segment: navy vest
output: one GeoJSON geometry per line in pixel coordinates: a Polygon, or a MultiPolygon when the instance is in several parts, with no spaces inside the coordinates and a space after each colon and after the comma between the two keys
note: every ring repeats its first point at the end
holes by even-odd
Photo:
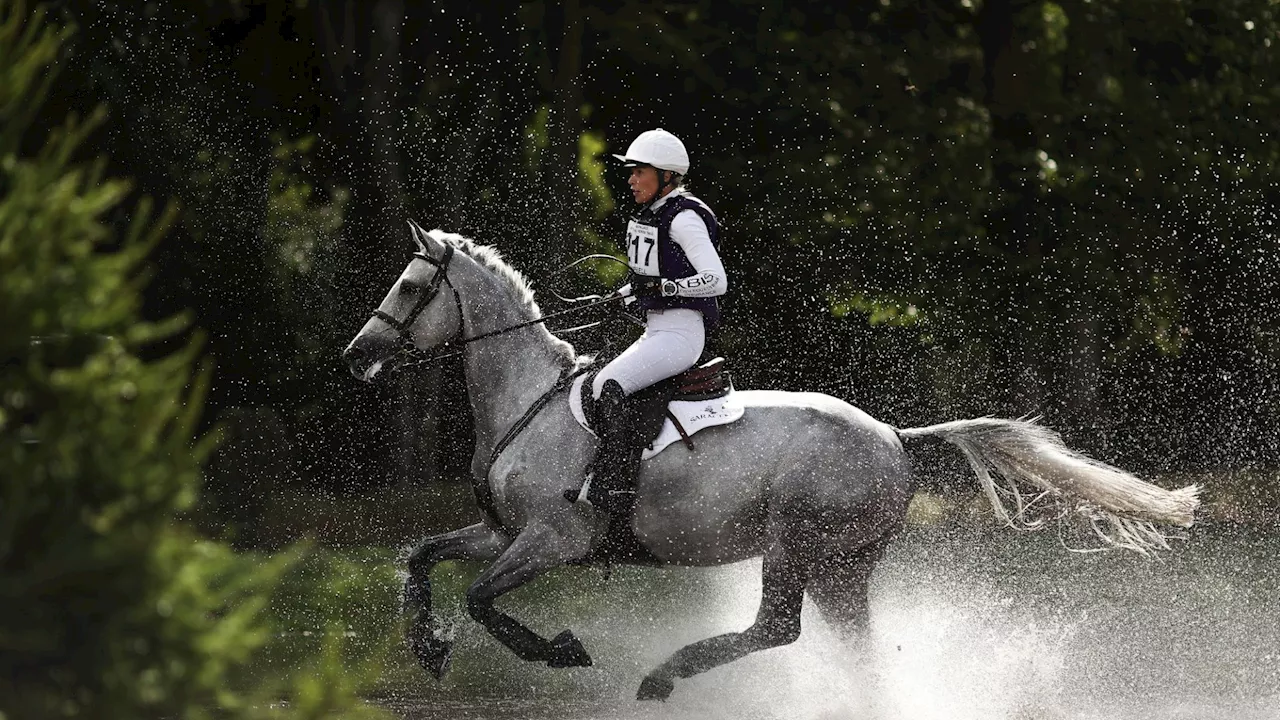
{"type": "MultiPolygon", "coordinates": [[[[630,223],[624,248],[633,274],[677,280],[694,275],[696,271],[677,242],[672,240],[670,233],[671,225],[676,215],[685,210],[694,210],[706,224],[713,247],[719,250],[718,224],[712,212],[701,202],[688,195],[670,195],[656,213],[648,206],[630,223]]],[[[702,313],[707,331],[715,330],[720,316],[717,298],[672,297],[638,297],[634,306],[642,311],[678,308],[694,309],[702,313]]]]}

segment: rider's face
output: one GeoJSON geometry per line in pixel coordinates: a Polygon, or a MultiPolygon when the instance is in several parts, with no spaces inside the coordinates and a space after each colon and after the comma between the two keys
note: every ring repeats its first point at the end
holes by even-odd
{"type": "Polygon", "coordinates": [[[632,168],[628,183],[632,191],[634,200],[638,204],[643,204],[651,201],[658,190],[658,171],[652,167],[637,166],[632,168]]]}

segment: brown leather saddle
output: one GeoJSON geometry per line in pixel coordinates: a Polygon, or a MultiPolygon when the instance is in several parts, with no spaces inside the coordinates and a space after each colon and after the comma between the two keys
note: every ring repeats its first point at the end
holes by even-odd
{"type": "Polygon", "coordinates": [[[717,357],[701,365],[696,366],[680,374],[657,384],[670,383],[675,387],[671,400],[690,400],[694,401],[707,400],[724,397],[731,391],[731,378],[725,367],[724,357],[717,357]]]}
{"type": "MultiPolygon", "coordinates": [[[[731,376],[725,368],[724,357],[717,357],[711,360],[635,393],[627,398],[628,409],[635,436],[643,445],[650,445],[662,430],[665,420],[671,419],[687,446],[693,450],[692,442],[677,418],[668,411],[668,404],[674,400],[703,401],[725,397],[732,389],[731,376]]],[[[589,391],[597,373],[590,373],[584,382],[582,398],[584,415],[592,429],[596,428],[596,402],[589,391]]]]}

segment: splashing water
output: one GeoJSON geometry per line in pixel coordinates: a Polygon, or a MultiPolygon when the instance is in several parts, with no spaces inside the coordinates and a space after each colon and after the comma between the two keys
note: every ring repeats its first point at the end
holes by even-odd
{"type": "Polygon", "coordinates": [[[1274,621],[1280,610],[1280,548],[1274,540],[1199,536],[1161,560],[1065,553],[1051,537],[1010,534],[912,532],[903,537],[879,567],[872,584],[870,633],[861,647],[841,644],[816,612],[806,605],[802,637],[792,645],[759,653],[679,683],[668,703],[651,704],[632,701],[641,677],[683,644],[747,627],[754,618],[760,594],[759,560],[717,569],[619,569],[607,584],[589,570],[552,578],[550,602],[532,604],[514,595],[509,610],[546,632],[572,626],[596,660],[593,668],[553,671],[512,658],[473,624],[462,622],[455,669],[473,680],[448,679],[438,688],[419,675],[414,688],[391,705],[413,720],[432,718],[657,718],[665,720],[1079,720],[1231,717],[1253,720],[1280,719],[1280,631],[1274,621]]]}

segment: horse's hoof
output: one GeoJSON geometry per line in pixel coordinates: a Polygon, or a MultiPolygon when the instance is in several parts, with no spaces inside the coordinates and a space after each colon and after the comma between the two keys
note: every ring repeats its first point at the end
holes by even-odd
{"type": "Polygon", "coordinates": [[[552,655],[547,661],[548,666],[554,668],[577,667],[587,667],[592,666],[593,662],[582,644],[571,631],[565,630],[551,640],[552,648],[552,655]]]}
{"type": "Polygon", "coordinates": [[[437,680],[441,680],[448,671],[452,655],[453,643],[436,637],[428,630],[411,633],[409,640],[410,647],[421,666],[437,680]]]}
{"type": "Polygon", "coordinates": [[[674,681],[667,677],[650,675],[645,677],[641,684],[636,697],[638,701],[660,700],[665,702],[674,690],[674,681]]]}

